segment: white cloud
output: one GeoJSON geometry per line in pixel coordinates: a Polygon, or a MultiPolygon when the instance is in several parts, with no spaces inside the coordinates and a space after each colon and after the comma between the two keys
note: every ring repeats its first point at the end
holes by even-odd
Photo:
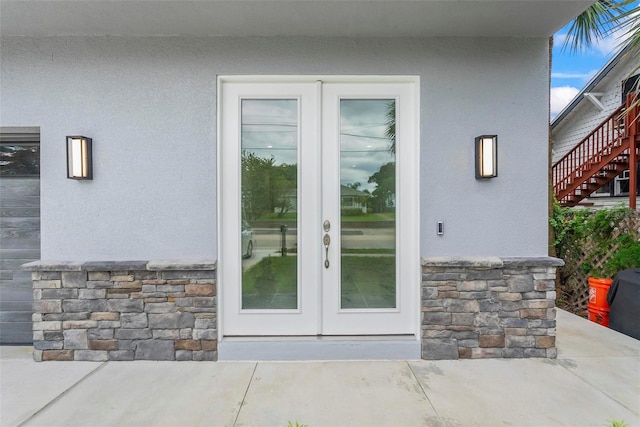
{"type": "Polygon", "coordinates": [[[560,72],[556,73],[552,73],[552,78],[561,79],[584,79],[589,74],[585,73],[565,73],[560,72]]]}
{"type": "Polygon", "coordinates": [[[554,47],[562,47],[567,37],[567,34],[555,34],[553,39],[554,47]]]}
{"type": "MultiPolygon", "coordinates": [[[[603,39],[597,39],[594,37],[590,46],[586,48],[585,52],[596,52],[606,57],[618,51],[629,36],[627,31],[618,29],[618,30],[606,35],[603,39]]],[[[554,47],[562,48],[567,38],[567,34],[556,34],[554,37],[554,47]]],[[[571,51],[571,42],[570,41],[566,49],[571,51]]]]}
{"type": "MultiPolygon", "coordinates": [[[[597,40],[593,45],[594,49],[606,56],[615,52],[625,45],[627,41],[638,27],[634,27],[639,23],[636,20],[640,12],[635,12],[630,16],[623,19],[624,26],[615,26],[613,31],[602,40],[597,40]]],[[[640,2],[638,2],[631,7],[635,8],[640,6],[640,2]]]]}
{"type": "Polygon", "coordinates": [[[551,88],[550,95],[550,110],[552,118],[556,116],[578,93],[579,89],[574,87],[568,86],[563,86],[561,87],[555,87],[551,88]]]}
{"type": "Polygon", "coordinates": [[[612,54],[618,51],[629,37],[630,35],[626,29],[618,29],[603,39],[596,40],[593,44],[592,48],[601,53],[602,55],[607,56],[612,54]]]}
{"type": "Polygon", "coordinates": [[[556,72],[552,73],[552,78],[559,79],[580,79],[586,82],[590,80],[599,70],[591,70],[585,73],[572,73],[556,72]]]}

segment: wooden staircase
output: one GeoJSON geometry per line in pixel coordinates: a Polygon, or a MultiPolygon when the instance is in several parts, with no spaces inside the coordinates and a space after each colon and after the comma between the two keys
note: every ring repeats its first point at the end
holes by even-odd
{"type": "Polygon", "coordinates": [[[633,106],[637,93],[627,95],[627,101],[617,109],[569,152],[552,166],[553,189],[558,202],[563,206],[575,206],[592,193],[612,180],[626,169],[630,170],[629,188],[630,208],[636,209],[636,178],[637,163],[640,158],[640,127],[638,123],[640,111],[640,106],[633,106]]]}

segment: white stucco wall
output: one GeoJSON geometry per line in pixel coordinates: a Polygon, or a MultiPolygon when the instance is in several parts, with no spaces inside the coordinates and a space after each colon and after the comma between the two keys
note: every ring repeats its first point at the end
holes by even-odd
{"type": "Polygon", "coordinates": [[[0,126],[39,126],[41,130],[42,176],[42,259],[99,260],[216,257],[216,74],[388,74],[419,75],[421,80],[421,256],[538,256],[547,254],[547,199],[548,39],[499,39],[457,38],[408,39],[268,38],[146,38],[98,37],[34,38],[2,38],[0,89],[0,126]],[[76,182],[65,178],[65,135],[83,134],[94,139],[94,181],[76,182]],[[474,179],[474,137],[483,134],[499,134],[499,177],[485,182],[474,179]],[[445,221],[445,236],[436,236],[436,221],[445,221]]]}

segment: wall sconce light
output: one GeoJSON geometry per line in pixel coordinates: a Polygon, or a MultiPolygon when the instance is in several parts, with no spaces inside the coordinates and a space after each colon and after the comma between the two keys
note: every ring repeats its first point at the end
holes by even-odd
{"type": "Polygon", "coordinates": [[[79,180],[93,180],[92,161],[92,139],[82,136],[67,136],[67,178],[79,180]]]}
{"type": "Polygon", "coordinates": [[[475,147],[476,179],[485,179],[497,177],[497,135],[483,135],[475,138],[475,147]]]}

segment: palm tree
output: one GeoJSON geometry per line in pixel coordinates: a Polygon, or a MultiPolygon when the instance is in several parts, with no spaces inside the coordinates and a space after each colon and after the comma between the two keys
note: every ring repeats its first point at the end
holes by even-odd
{"type": "MultiPolygon", "coordinates": [[[[573,52],[592,46],[593,42],[619,32],[623,34],[619,47],[628,47],[627,55],[640,59],[640,3],[636,0],[598,0],[572,21],[562,48],[570,47],[573,52]]],[[[640,60],[639,65],[632,71],[630,76],[640,71],[640,60]]],[[[638,83],[636,83],[636,91],[638,88],[638,83]]]]}

